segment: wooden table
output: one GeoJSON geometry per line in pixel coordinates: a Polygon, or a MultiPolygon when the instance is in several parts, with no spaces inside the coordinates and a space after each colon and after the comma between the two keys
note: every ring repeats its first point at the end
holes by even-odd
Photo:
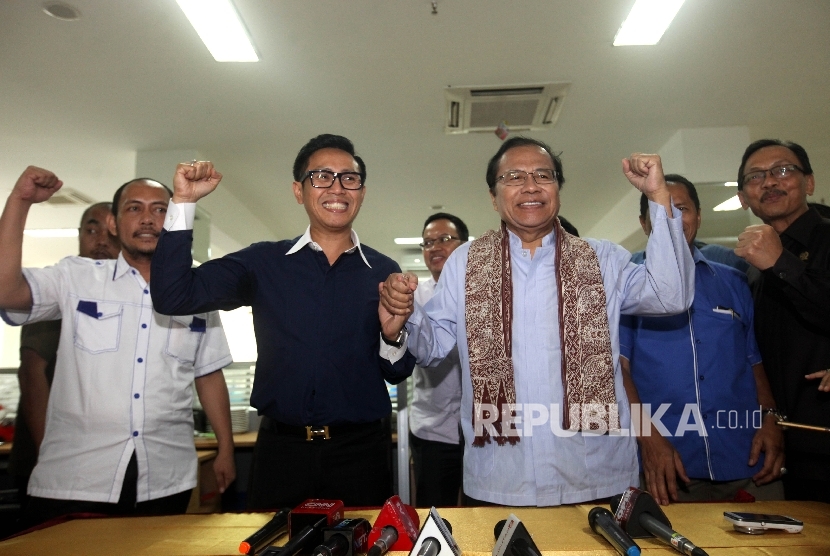
{"type": "MultiPolygon", "coordinates": [[[[70,521],[0,543],[0,554],[6,556],[51,554],[91,556],[141,554],[152,556],[237,555],[239,543],[270,519],[272,514],[213,514],[139,518],[107,518],[70,521]]],[[[673,504],[665,510],[675,529],[714,556],[784,555],[793,556],[830,555],[830,505],[816,502],[782,502],[673,504]],[[738,533],[721,517],[724,511],[787,514],[802,520],[805,524],[802,533],[771,532],[757,536],[738,533]]],[[[587,520],[590,504],[549,508],[511,508],[501,507],[440,509],[439,513],[453,525],[454,535],[465,556],[490,556],[494,543],[493,526],[513,512],[522,519],[542,553],[547,556],[574,555],[610,556],[616,554],[608,543],[590,530],[587,520]]],[[[679,554],[655,539],[638,539],[638,543],[646,555],[675,555],[679,554]]],[[[347,517],[363,517],[374,523],[378,510],[348,511],[347,517]]],[[[422,522],[428,510],[419,510],[422,522]]]]}

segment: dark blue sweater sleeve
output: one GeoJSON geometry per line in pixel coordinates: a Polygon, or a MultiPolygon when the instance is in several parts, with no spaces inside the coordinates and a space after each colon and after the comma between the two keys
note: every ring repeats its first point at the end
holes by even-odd
{"type": "Polygon", "coordinates": [[[231,310],[250,303],[248,299],[248,274],[243,257],[237,254],[209,261],[196,268],[192,268],[192,258],[191,254],[192,230],[170,232],[162,230],[151,264],[151,295],[154,307],[157,312],[167,315],[186,315],[216,310],[231,310]]]}

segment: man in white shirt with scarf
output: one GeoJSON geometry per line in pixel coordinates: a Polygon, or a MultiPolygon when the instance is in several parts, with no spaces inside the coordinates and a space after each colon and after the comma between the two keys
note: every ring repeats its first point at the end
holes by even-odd
{"type": "Polygon", "coordinates": [[[518,136],[505,142],[488,164],[487,177],[491,200],[502,221],[501,228],[456,249],[446,263],[434,297],[423,307],[412,300],[418,280],[412,275],[392,274],[383,286],[380,311],[385,335],[391,337],[406,326],[408,347],[422,367],[440,361],[457,344],[462,366],[461,420],[465,440],[464,493],[472,499],[501,505],[544,506],[583,502],[611,496],[638,482],[636,443],[630,432],[631,417],[619,365],[619,314],[660,315],[685,311],[693,299],[694,265],[683,234],[680,212],[672,207],[658,155],[635,154],[621,163],[628,181],[647,196],[654,229],[647,246],[647,266],[634,266],[627,251],[608,241],[578,238],[564,232],[558,222],[559,190],[564,182],[561,162],[544,142],[518,136]]]}

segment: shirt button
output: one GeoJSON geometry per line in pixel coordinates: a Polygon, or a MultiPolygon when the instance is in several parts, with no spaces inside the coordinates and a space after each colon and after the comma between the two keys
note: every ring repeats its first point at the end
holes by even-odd
{"type": "Polygon", "coordinates": [[[707,419],[708,418],[708,414],[703,413],[705,414],[702,415],[703,419],[707,419]]]}
{"type": "Polygon", "coordinates": [[[786,279],[787,275],[786,272],[782,272],[780,273],[779,274],[779,278],[784,279],[786,279]]]}
{"type": "Polygon", "coordinates": [[[133,431],[133,433],[132,433],[134,437],[136,437],[140,434],[139,433],[138,431],[133,431]]]}
{"type": "Polygon", "coordinates": [[[147,324],[144,323],[140,326],[144,329],[148,328],[147,327],[147,324]]]}
{"type": "Polygon", "coordinates": [[[704,380],[705,376],[704,378],[704,375],[700,375],[699,378],[701,381],[704,380]]]}
{"type": "Polygon", "coordinates": [[[133,270],[130,272],[134,275],[137,273],[135,272],[137,271],[133,270]]]}
{"type": "Polygon", "coordinates": [[[144,294],[148,294],[149,292],[148,288],[147,290],[146,288],[144,291],[144,294]]]}
{"type": "Polygon", "coordinates": [[[100,317],[98,318],[102,317],[102,313],[100,312],[98,312],[97,315],[97,317],[100,317]]]}
{"type": "Polygon", "coordinates": [[[135,399],[139,399],[140,398],[140,394],[139,393],[135,393],[134,396],[135,399]]]}
{"type": "Polygon", "coordinates": [[[143,358],[139,358],[136,360],[140,363],[142,363],[143,362],[143,358]]]}
{"type": "Polygon", "coordinates": [[[703,342],[699,339],[696,339],[695,342],[696,344],[700,344],[703,342]]]}

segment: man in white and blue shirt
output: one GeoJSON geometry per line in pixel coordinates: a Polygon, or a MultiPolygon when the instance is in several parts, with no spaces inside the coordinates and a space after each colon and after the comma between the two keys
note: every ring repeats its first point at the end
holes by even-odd
{"type": "Polygon", "coordinates": [[[192,435],[192,380],[217,436],[219,451],[214,468],[221,491],[235,478],[227,387],[220,369],[233,361],[217,313],[207,313],[182,317],[166,317],[153,311],[149,287],[149,268],[170,195],[163,185],[148,179],[132,180],[117,191],[107,227],[121,240],[122,250],[117,260],[101,261],[72,256],[44,269],[21,269],[22,232],[30,206],[48,199],[63,184],[51,172],[30,166],[20,177],[8,199],[0,223],[0,306],[5,322],[15,325],[60,318],[63,322],[43,441],[28,489],[31,498],[23,518],[29,526],[67,513],[150,514],[184,513],[196,481],[197,461],[192,435]]]}

